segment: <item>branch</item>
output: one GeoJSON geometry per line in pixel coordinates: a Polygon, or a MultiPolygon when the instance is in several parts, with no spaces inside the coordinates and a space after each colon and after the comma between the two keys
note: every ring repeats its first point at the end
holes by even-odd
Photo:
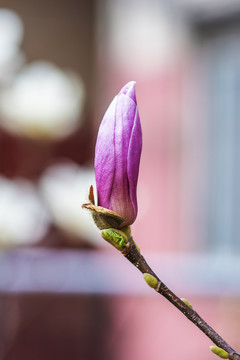
{"type": "Polygon", "coordinates": [[[216,331],[201,318],[199,314],[188,305],[184,302],[167,287],[158,277],[153,271],[144,258],[140,253],[137,248],[131,236],[126,246],[123,250],[122,253],[141,273],[145,274],[149,274],[153,276],[157,281],[157,285],[155,288],[156,291],[163,296],[169,301],[187,317],[191,321],[207,336],[220,348],[226,351],[230,360],[240,360],[240,354],[235,351],[216,331]]]}
{"type": "Polygon", "coordinates": [[[118,214],[110,210],[94,205],[94,200],[92,194],[92,188],[91,186],[89,198],[91,202],[90,204],[83,204],[82,207],[91,211],[93,219],[100,230],[102,230],[101,235],[103,238],[118,250],[142,273],[147,284],[168,300],[202,331],[206,335],[218,346],[211,346],[210,348],[212,352],[222,358],[233,360],[240,360],[240,354],[238,353],[204,320],[199,315],[185,299],[184,301],[177,296],[163,283],[153,271],[141,254],[132,237],[130,226],[123,228],[119,228],[124,221],[124,219],[118,214]]]}

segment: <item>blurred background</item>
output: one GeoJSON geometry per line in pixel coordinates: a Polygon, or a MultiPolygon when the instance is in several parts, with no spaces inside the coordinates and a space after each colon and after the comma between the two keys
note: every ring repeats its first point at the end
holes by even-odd
{"type": "Polygon", "coordinates": [[[87,199],[89,185],[94,184],[94,149],[98,126],[111,100],[128,81],[135,80],[138,104],[143,130],[143,148],[138,189],[139,214],[132,230],[136,241],[149,262],[160,277],[178,296],[187,298],[197,311],[239,352],[240,314],[240,121],[240,5],[238,0],[147,0],[64,0],[60,1],[0,0],[0,360],[78,359],[91,360],[174,359],[214,359],[208,348],[212,343],[164,299],[146,287],[140,274],[112,248],[103,242],[88,213],[80,208],[87,199]],[[149,228],[154,229],[149,237],[149,228]]]}

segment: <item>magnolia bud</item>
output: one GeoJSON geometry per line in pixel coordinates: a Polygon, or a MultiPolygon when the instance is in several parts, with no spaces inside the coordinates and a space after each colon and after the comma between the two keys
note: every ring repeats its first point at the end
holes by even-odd
{"type": "Polygon", "coordinates": [[[98,206],[114,211],[121,216],[125,220],[120,227],[124,227],[130,225],[135,221],[137,214],[137,197],[136,195],[139,166],[142,144],[142,134],[135,93],[135,82],[128,82],[113,100],[106,112],[100,125],[97,140],[95,151],[95,169],[98,200],[98,206]]]}

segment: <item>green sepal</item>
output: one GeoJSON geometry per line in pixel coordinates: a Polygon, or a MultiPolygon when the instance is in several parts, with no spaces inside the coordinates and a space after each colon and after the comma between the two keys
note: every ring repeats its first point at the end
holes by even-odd
{"type": "Polygon", "coordinates": [[[229,354],[223,349],[219,347],[215,346],[210,346],[210,350],[215,354],[224,359],[228,359],[229,358],[229,354]]]}
{"type": "Polygon", "coordinates": [[[184,302],[188,307],[192,309],[194,307],[190,304],[192,303],[187,302],[189,301],[184,298],[181,298],[182,302],[184,302]]]}
{"type": "Polygon", "coordinates": [[[150,274],[146,273],[143,274],[144,279],[148,285],[152,288],[157,289],[158,285],[158,281],[155,277],[150,274]]]}
{"type": "Polygon", "coordinates": [[[121,251],[124,249],[128,241],[127,235],[122,231],[117,229],[109,228],[110,229],[106,229],[102,230],[101,235],[103,238],[105,240],[115,247],[116,248],[121,251]]]}

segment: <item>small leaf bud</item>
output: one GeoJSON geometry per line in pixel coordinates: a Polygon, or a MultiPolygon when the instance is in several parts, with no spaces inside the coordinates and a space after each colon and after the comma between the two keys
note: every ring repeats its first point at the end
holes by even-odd
{"type": "Polygon", "coordinates": [[[224,359],[228,359],[229,358],[229,354],[223,349],[219,347],[215,346],[210,346],[210,350],[215,354],[224,359]]]}
{"type": "Polygon", "coordinates": [[[143,274],[144,279],[148,285],[152,288],[157,289],[158,285],[158,281],[155,277],[150,274],[146,273],[143,274]]]}
{"type": "Polygon", "coordinates": [[[189,307],[192,309],[194,307],[188,302],[189,301],[184,298],[181,298],[182,302],[183,302],[189,307]]]}
{"type": "Polygon", "coordinates": [[[110,229],[106,229],[102,230],[101,235],[103,238],[104,239],[116,248],[121,251],[124,249],[128,241],[127,235],[122,231],[117,229],[109,228],[110,229]]]}

